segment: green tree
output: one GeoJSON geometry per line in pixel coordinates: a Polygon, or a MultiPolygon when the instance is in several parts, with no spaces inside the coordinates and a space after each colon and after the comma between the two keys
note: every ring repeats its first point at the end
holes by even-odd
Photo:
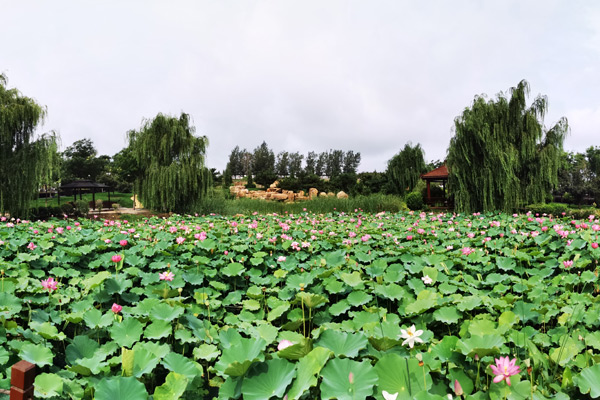
{"type": "Polygon", "coordinates": [[[141,172],[134,184],[135,192],[139,194],[144,205],[151,209],[164,212],[189,212],[198,207],[201,200],[207,193],[208,189],[211,185],[210,172],[205,166],[205,156],[208,139],[204,136],[198,137],[194,135],[195,129],[190,123],[190,118],[188,114],[182,113],[179,118],[159,114],[152,120],[145,121],[139,131],[132,131],[128,132],[129,145],[141,172]]]}
{"type": "Polygon", "coordinates": [[[277,159],[275,168],[276,170],[276,174],[280,177],[287,177],[289,174],[289,153],[286,151],[282,151],[277,155],[277,159]]]}
{"type": "Polygon", "coordinates": [[[298,151],[293,153],[289,153],[289,157],[288,170],[290,177],[295,178],[302,172],[302,161],[304,157],[305,156],[301,155],[298,151]]]}
{"type": "Polygon", "coordinates": [[[389,187],[395,193],[402,195],[413,190],[421,178],[419,176],[428,170],[424,160],[424,152],[419,143],[413,147],[411,143],[407,143],[402,150],[391,158],[388,162],[386,173],[389,183],[389,187]]]}
{"type": "Polygon", "coordinates": [[[0,73],[0,214],[8,213],[12,216],[19,217],[26,217],[29,213],[30,202],[35,198],[42,184],[51,183],[58,156],[56,135],[52,133],[34,137],[34,132],[46,115],[46,109],[38,104],[31,98],[23,96],[17,89],[7,89],[7,77],[0,73]]]}
{"type": "Polygon", "coordinates": [[[254,174],[255,182],[263,186],[267,186],[273,183],[277,177],[275,173],[275,156],[272,150],[268,146],[264,140],[261,145],[254,149],[253,156],[253,166],[252,170],[254,174]]]}
{"type": "Polygon", "coordinates": [[[343,160],[343,173],[357,174],[356,173],[361,160],[361,156],[360,152],[355,152],[351,150],[345,153],[343,160]]]}
{"type": "Polygon", "coordinates": [[[110,158],[106,156],[97,157],[97,151],[91,139],[86,138],[74,142],[71,146],[67,147],[63,153],[62,174],[62,180],[66,182],[80,179],[96,181],[101,174],[105,173],[110,163],[110,158]]]}
{"type": "Polygon", "coordinates": [[[560,119],[558,123],[548,130],[543,127],[543,118],[547,110],[547,98],[543,96],[536,97],[531,105],[527,107],[526,98],[529,93],[529,85],[524,79],[516,87],[509,90],[509,97],[501,92],[495,100],[486,101],[484,96],[476,96],[470,108],[466,108],[462,114],[455,119],[455,136],[451,139],[446,163],[449,171],[449,188],[453,196],[456,210],[462,212],[502,210],[508,212],[526,204],[542,202],[557,184],[557,173],[564,139],[568,131],[568,124],[565,118],[560,119]]]}
{"type": "Polygon", "coordinates": [[[131,147],[127,146],[117,153],[113,155],[110,167],[110,172],[115,182],[113,188],[115,191],[127,193],[132,191],[134,183],[141,171],[140,171],[131,147]]]}
{"type": "Polygon", "coordinates": [[[307,175],[312,175],[316,174],[316,172],[317,154],[313,151],[309,151],[308,154],[306,158],[306,162],[305,171],[307,175]]]}

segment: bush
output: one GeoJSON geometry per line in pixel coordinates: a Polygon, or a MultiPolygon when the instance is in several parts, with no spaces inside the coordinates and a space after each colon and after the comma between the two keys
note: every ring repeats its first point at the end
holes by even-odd
{"type": "Polygon", "coordinates": [[[419,192],[410,192],[406,197],[406,204],[409,209],[414,211],[416,210],[420,210],[423,208],[424,204],[423,199],[423,195],[419,192]]]}
{"type": "Polygon", "coordinates": [[[545,204],[534,204],[526,206],[525,211],[530,211],[535,214],[540,214],[540,215],[544,214],[556,216],[562,216],[562,212],[567,212],[568,208],[567,204],[557,203],[549,203],[545,204]]]}
{"type": "Polygon", "coordinates": [[[78,217],[86,217],[89,212],[89,204],[87,201],[83,200],[77,200],[75,204],[74,215],[78,217]]]}
{"type": "Polygon", "coordinates": [[[63,214],[69,215],[73,215],[74,209],[74,208],[73,204],[69,203],[65,203],[60,206],[60,209],[63,214]]]}

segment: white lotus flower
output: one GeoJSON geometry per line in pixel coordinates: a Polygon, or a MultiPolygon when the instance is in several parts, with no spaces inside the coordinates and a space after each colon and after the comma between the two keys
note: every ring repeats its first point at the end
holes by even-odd
{"type": "Polygon", "coordinates": [[[393,394],[388,393],[388,392],[384,390],[383,389],[382,394],[385,400],[396,400],[397,396],[398,396],[398,392],[397,392],[393,394]]]}
{"type": "Polygon", "coordinates": [[[431,278],[427,275],[425,275],[425,276],[421,278],[425,284],[429,284],[433,283],[433,279],[431,278]]]}
{"type": "Polygon", "coordinates": [[[419,336],[423,335],[423,330],[416,330],[416,328],[414,324],[411,327],[406,330],[402,329],[401,330],[401,338],[406,339],[402,342],[402,346],[408,344],[410,348],[413,348],[415,342],[419,343],[423,343],[423,341],[419,336]]]}

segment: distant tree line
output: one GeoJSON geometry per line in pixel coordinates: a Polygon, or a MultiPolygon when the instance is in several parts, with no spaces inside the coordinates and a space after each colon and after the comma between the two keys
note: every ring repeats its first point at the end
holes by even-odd
{"type": "Polygon", "coordinates": [[[245,149],[241,150],[238,145],[231,151],[225,174],[237,178],[248,176],[253,176],[254,181],[262,185],[267,185],[279,178],[296,178],[303,175],[314,175],[321,178],[323,177],[334,178],[342,174],[356,174],[361,160],[360,152],[336,150],[331,150],[318,153],[311,151],[305,156],[297,152],[280,151],[276,156],[265,141],[251,152],[245,149]]]}

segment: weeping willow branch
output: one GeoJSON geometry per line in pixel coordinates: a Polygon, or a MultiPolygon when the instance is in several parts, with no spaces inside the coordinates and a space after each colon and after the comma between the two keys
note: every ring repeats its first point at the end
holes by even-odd
{"type": "Polygon", "coordinates": [[[41,184],[50,182],[52,176],[56,171],[58,154],[57,149],[57,139],[54,133],[46,134],[34,140],[34,134],[37,127],[42,123],[47,111],[32,99],[24,96],[16,89],[8,89],[6,76],[0,74],[0,214],[8,213],[12,216],[24,217],[28,215],[31,201],[36,197],[41,184]]]}
{"type": "Polygon", "coordinates": [[[424,160],[424,152],[419,143],[413,147],[411,143],[407,143],[403,149],[399,153],[395,155],[388,161],[387,174],[389,179],[397,193],[402,195],[411,190],[416,186],[422,173],[426,172],[427,167],[424,160]]]}
{"type": "Polygon", "coordinates": [[[543,119],[547,111],[548,102],[545,96],[537,96],[528,108],[525,100],[529,93],[529,85],[524,79],[514,88],[510,88],[509,97],[501,92],[495,100],[486,101],[485,97],[477,96],[470,108],[466,108],[460,116],[455,119],[455,136],[451,139],[446,162],[449,172],[449,188],[454,197],[455,209],[461,212],[484,211],[500,211],[510,212],[526,204],[542,202],[558,182],[557,174],[562,146],[569,129],[567,121],[564,117],[548,131],[543,127],[543,119]]]}
{"type": "Polygon", "coordinates": [[[205,166],[205,156],[208,139],[204,136],[198,137],[194,136],[194,127],[190,126],[189,115],[184,113],[178,118],[158,114],[152,121],[145,121],[139,131],[130,131],[128,135],[129,143],[140,172],[134,184],[135,190],[139,195],[145,207],[162,212],[190,212],[199,206],[202,197],[206,195],[211,183],[211,174],[205,166]]]}

